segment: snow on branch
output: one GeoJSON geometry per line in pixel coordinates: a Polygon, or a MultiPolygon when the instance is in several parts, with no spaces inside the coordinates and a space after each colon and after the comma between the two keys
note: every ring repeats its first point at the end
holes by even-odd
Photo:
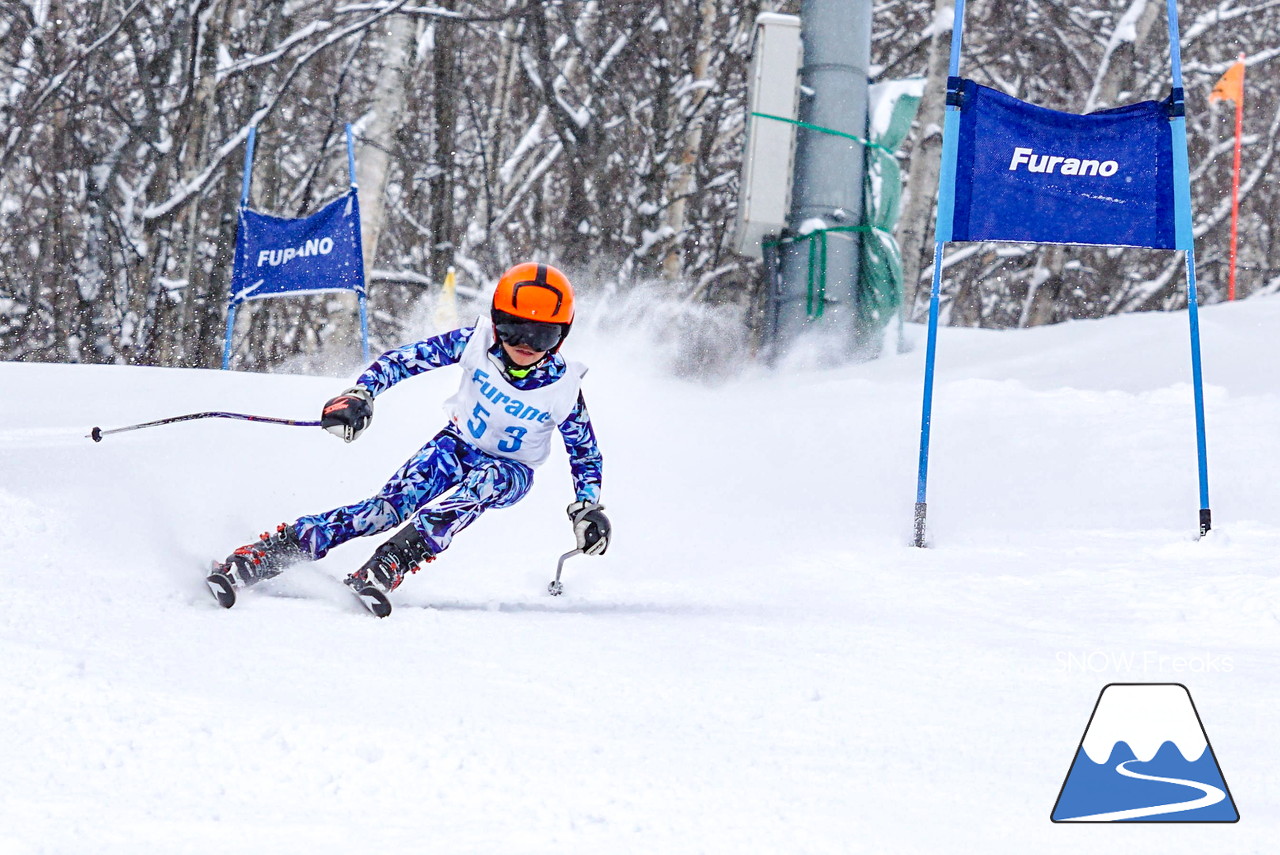
{"type": "Polygon", "coordinates": [[[1184,47],[1194,40],[1207,35],[1220,35],[1222,25],[1229,21],[1240,19],[1247,19],[1266,10],[1280,6],[1280,0],[1267,0],[1261,3],[1245,6],[1236,6],[1236,0],[1224,0],[1211,10],[1199,14],[1191,24],[1184,29],[1180,37],[1180,44],[1184,47]]]}
{"type": "MultiPolygon", "coordinates": [[[[1184,74],[1189,75],[1196,73],[1202,74],[1215,79],[1227,70],[1237,60],[1231,59],[1219,62],[1211,63],[1192,62],[1183,64],[1184,74]]],[[[1280,56],[1280,46],[1275,46],[1246,55],[1244,61],[1247,68],[1263,65],[1280,56]]]]}
{"type": "MultiPolygon", "coordinates": [[[[461,23],[475,23],[500,22],[521,16],[526,12],[522,9],[515,9],[502,13],[483,15],[470,14],[436,7],[414,6],[403,6],[397,10],[399,14],[449,20],[461,23]]],[[[388,4],[370,3],[341,5],[334,10],[338,14],[361,13],[381,10],[386,8],[388,4]]]]}
{"type": "Polygon", "coordinates": [[[540,106],[537,116],[531,122],[505,162],[499,167],[498,174],[504,184],[510,184],[513,180],[516,170],[525,157],[527,153],[540,144],[544,138],[543,128],[547,120],[547,106],[540,106]]]}
{"type": "Polygon", "coordinates": [[[1099,70],[1094,76],[1092,88],[1086,100],[1085,112],[1093,111],[1103,85],[1107,79],[1114,53],[1123,44],[1131,44],[1136,47],[1139,40],[1139,21],[1146,10],[1149,0],[1133,0],[1128,8],[1117,23],[1107,43],[1099,70]]]}
{"type": "MultiPolygon", "coordinates": [[[[30,115],[35,115],[47,99],[60,90],[68,77],[82,62],[115,36],[144,0],[136,0],[123,12],[119,20],[100,37],[89,45],[81,49],[64,69],[53,76],[41,91],[28,110],[30,115]]],[[[15,126],[14,132],[0,153],[0,169],[7,167],[9,160],[23,136],[24,129],[29,128],[29,123],[15,126]]]]}
{"type": "Polygon", "coordinates": [[[291,34],[271,51],[252,57],[242,59],[218,68],[216,74],[216,81],[220,84],[230,77],[261,65],[270,64],[286,54],[294,47],[318,33],[323,32],[334,27],[330,22],[321,20],[314,22],[291,34]]]}
{"type": "Polygon", "coordinates": [[[164,217],[203,189],[229,155],[244,143],[251,128],[257,125],[271,113],[286,93],[302,68],[314,57],[327,47],[370,26],[377,21],[396,11],[405,0],[384,7],[376,13],[362,20],[335,31],[301,55],[284,76],[277,89],[266,104],[258,108],[248,122],[219,147],[204,170],[180,185],[176,192],[163,202],[149,206],[143,212],[143,218],[150,220],[164,217]]]}
{"type": "Polygon", "coordinates": [[[493,220],[488,227],[491,232],[500,227],[514,212],[520,201],[534,184],[560,156],[564,149],[563,142],[557,141],[534,169],[528,174],[520,187],[514,192],[501,212],[493,220]]]}

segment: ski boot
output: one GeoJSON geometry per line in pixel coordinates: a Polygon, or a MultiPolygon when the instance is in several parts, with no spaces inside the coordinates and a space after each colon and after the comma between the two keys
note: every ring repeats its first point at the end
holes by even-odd
{"type": "Polygon", "coordinates": [[[366,607],[377,617],[387,617],[391,611],[391,604],[386,595],[400,585],[406,573],[417,573],[420,564],[432,561],[435,557],[415,527],[411,523],[376,549],[372,557],[359,569],[346,578],[345,583],[354,590],[366,607]]]}
{"type": "Polygon", "coordinates": [[[230,608],[236,603],[236,589],[247,587],[278,575],[290,566],[313,559],[299,543],[294,526],[281,523],[274,534],[267,532],[260,535],[259,541],[237,548],[223,563],[215,562],[213,572],[207,577],[206,581],[215,599],[225,608],[230,608]]]}

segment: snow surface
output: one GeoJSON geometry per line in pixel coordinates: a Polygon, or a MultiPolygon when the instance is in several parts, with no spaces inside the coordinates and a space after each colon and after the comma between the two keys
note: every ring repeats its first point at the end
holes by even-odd
{"type": "Polygon", "coordinates": [[[1018,332],[942,331],[929,500],[930,550],[908,548],[915,483],[923,350],[836,370],[757,370],[715,386],[673,378],[639,337],[577,330],[568,350],[594,367],[585,384],[606,459],[604,498],[617,532],[608,555],[566,562],[564,598],[544,594],[558,555],[572,546],[563,508],[572,499],[562,451],[544,466],[527,501],[481,518],[442,559],[403,585],[389,620],[372,619],[338,583],[378,542],[360,541],[247,594],[232,611],[217,608],[200,581],[207,563],[278,522],[367,496],[442,424],[439,406],[458,381],[447,369],[402,384],[379,398],[373,428],[350,446],[318,430],[224,421],[194,422],[87,441],[87,430],[214,408],[309,418],[350,379],[111,367],[0,364],[8,404],[0,441],[0,758],[0,853],[701,852],[1272,852],[1280,831],[1275,710],[1280,697],[1280,465],[1277,461],[1280,299],[1266,297],[1202,311],[1214,533],[1200,542],[1186,314],[1146,314],[1018,332]],[[1187,684],[1243,818],[1236,826],[1055,827],[1048,817],[1103,684],[1147,681],[1187,684]]]}

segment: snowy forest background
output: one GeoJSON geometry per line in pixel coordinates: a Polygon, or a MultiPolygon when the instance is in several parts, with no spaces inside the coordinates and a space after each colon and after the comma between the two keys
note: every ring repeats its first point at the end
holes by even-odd
{"type": "MultiPolygon", "coordinates": [[[[260,127],[252,206],[292,217],[312,212],[347,186],[343,123],[355,122],[363,214],[376,238],[365,245],[374,345],[401,342],[414,307],[456,266],[463,286],[483,287],[512,261],[530,257],[557,262],[590,288],[625,291],[641,284],[690,305],[713,304],[740,319],[745,340],[761,293],[759,265],[730,249],[744,127],[746,71],[754,19],[761,11],[799,12],[799,3],[752,0],[443,0],[437,3],[279,0],[0,0],[0,359],[212,367],[219,364],[245,138],[250,123],[260,127]]],[[[1280,290],[1273,211],[1280,210],[1280,185],[1268,180],[1280,130],[1280,76],[1268,73],[1280,50],[1280,0],[1191,0],[1180,5],[1200,291],[1205,303],[1225,298],[1233,110],[1208,105],[1208,92],[1240,51],[1248,58],[1239,286],[1244,295],[1280,290]]],[[[968,4],[963,74],[1034,103],[1076,113],[1169,94],[1165,5],[1155,0],[1101,0],[1087,4],[979,1],[968,4]]],[[[947,323],[1012,328],[1186,304],[1180,253],[979,244],[952,247],[944,282],[947,323]]],[[[910,180],[898,236],[904,247],[908,302],[919,317],[914,284],[927,279],[950,13],[948,0],[883,0],[875,4],[871,75],[878,80],[930,75],[926,98],[902,158],[910,180]]],[[[354,336],[351,298],[327,296],[257,303],[250,313],[254,346],[238,355],[237,366],[263,369],[354,336]]]]}

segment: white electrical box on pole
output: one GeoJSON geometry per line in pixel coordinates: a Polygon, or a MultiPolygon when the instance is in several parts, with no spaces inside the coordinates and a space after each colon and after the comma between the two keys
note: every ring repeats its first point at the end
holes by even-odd
{"type": "Polygon", "coordinates": [[[791,203],[791,192],[796,142],[796,125],[792,124],[798,117],[800,74],[802,58],[801,21],[797,16],[763,12],[757,17],[748,89],[748,110],[746,142],[741,171],[740,190],[734,236],[735,248],[739,253],[759,259],[762,255],[762,241],[767,235],[779,235],[786,225],[791,203]]]}

